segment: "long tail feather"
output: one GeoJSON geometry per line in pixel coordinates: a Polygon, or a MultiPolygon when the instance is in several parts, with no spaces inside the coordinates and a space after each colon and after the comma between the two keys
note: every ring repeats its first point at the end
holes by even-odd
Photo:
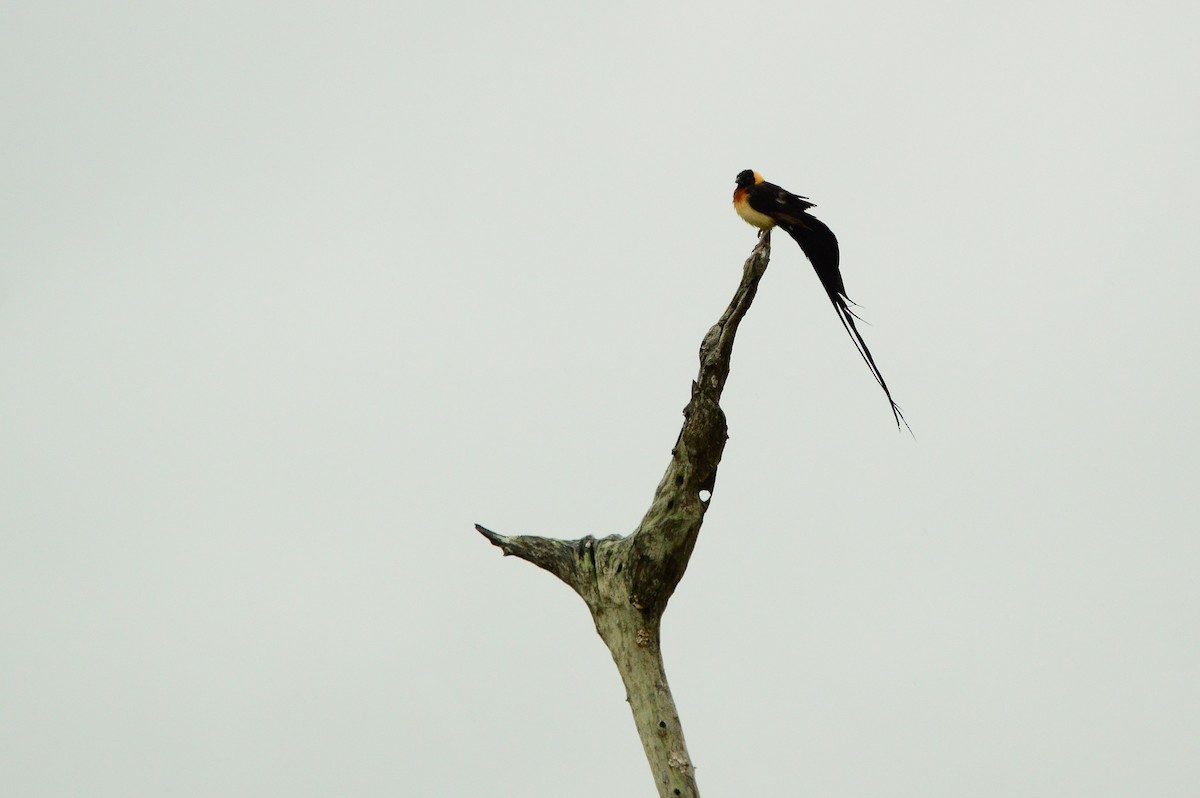
{"type": "Polygon", "coordinates": [[[870,351],[855,324],[855,315],[845,306],[843,297],[834,302],[834,307],[844,327],[847,331],[860,355],[869,368],[873,376],[887,397],[898,428],[902,425],[912,434],[912,430],[892,396],[880,370],[876,364],[870,351]]]}
{"type": "Polygon", "coordinates": [[[779,223],[781,227],[796,241],[812,264],[839,318],[864,362],[887,397],[898,428],[902,425],[912,434],[912,430],[894,399],[865,341],[857,329],[855,320],[862,320],[849,306],[856,304],[847,296],[839,265],[840,255],[836,238],[830,229],[819,220],[806,214],[795,223],[779,223]]]}

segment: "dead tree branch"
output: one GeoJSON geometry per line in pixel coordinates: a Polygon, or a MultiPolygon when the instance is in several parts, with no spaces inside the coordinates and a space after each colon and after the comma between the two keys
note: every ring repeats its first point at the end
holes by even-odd
{"type": "Polygon", "coordinates": [[[672,452],[672,459],[639,526],[631,535],[569,540],[531,536],[504,536],[476,524],[476,529],[507,555],[522,558],[552,573],[575,590],[588,605],[600,635],[609,648],[626,687],[629,702],[661,798],[699,798],[678,714],[665,675],[659,642],[662,615],[687,566],[715,486],[715,478],[727,436],[726,420],[719,402],[728,375],[736,330],[751,304],[770,259],[770,233],[764,234],[744,265],[742,279],[726,311],[705,336],[699,351],[700,369],[684,413],[684,423],[672,452]]]}

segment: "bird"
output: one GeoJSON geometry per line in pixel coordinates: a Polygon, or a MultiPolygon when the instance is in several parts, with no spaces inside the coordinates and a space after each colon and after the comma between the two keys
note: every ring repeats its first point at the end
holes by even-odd
{"type": "Polygon", "coordinates": [[[806,197],[794,194],[774,184],[765,181],[759,173],[748,169],[737,174],[733,203],[735,210],[742,219],[760,230],[760,238],[775,226],[781,227],[795,241],[811,263],[843,326],[887,398],[898,428],[902,425],[912,431],[892,395],[865,341],[856,327],[855,320],[862,320],[849,307],[855,304],[847,295],[840,269],[840,253],[837,238],[828,226],[807,212],[816,205],[806,197]]]}

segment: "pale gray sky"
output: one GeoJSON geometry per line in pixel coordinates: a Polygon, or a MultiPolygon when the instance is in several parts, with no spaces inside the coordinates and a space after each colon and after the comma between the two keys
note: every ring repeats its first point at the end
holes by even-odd
{"type": "Polygon", "coordinates": [[[1196,524],[1200,161],[1198,10],[1193,3],[356,3],[68,3],[8,2],[0,17],[0,793],[17,797],[650,796],[654,792],[616,672],[580,601],[553,578],[498,554],[471,527],[575,537],[629,531],[643,514],[675,440],[702,336],[729,300],[755,235],[729,207],[735,173],[747,167],[811,199],[842,242],[844,277],[870,326],[862,329],[918,440],[901,434],[799,251],[784,236],[738,342],[725,402],[731,436],[701,540],[665,621],[665,654],[703,795],[1176,797],[1200,794],[1200,547],[1196,524]]]}

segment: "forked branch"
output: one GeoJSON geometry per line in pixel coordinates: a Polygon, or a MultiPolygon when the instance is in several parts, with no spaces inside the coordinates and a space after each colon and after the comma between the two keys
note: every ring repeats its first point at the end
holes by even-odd
{"type": "Polygon", "coordinates": [[[532,536],[504,536],[476,524],[476,529],[507,555],[517,556],[547,570],[572,587],[587,602],[599,634],[609,648],[623,680],[642,742],[661,798],[696,798],[698,793],[680,722],[665,674],[659,642],[662,615],[687,566],[715,486],[715,478],[727,436],[726,420],[719,401],[728,376],[736,330],[751,305],[770,258],[770,232],[764,234],[744,265],[742,279],[726,311],[706,335],[699,350],[700,369],[684,413],[684,423],[672,452],[672,459],[638,528],[627,536],[565,540],[532,536]]]}

